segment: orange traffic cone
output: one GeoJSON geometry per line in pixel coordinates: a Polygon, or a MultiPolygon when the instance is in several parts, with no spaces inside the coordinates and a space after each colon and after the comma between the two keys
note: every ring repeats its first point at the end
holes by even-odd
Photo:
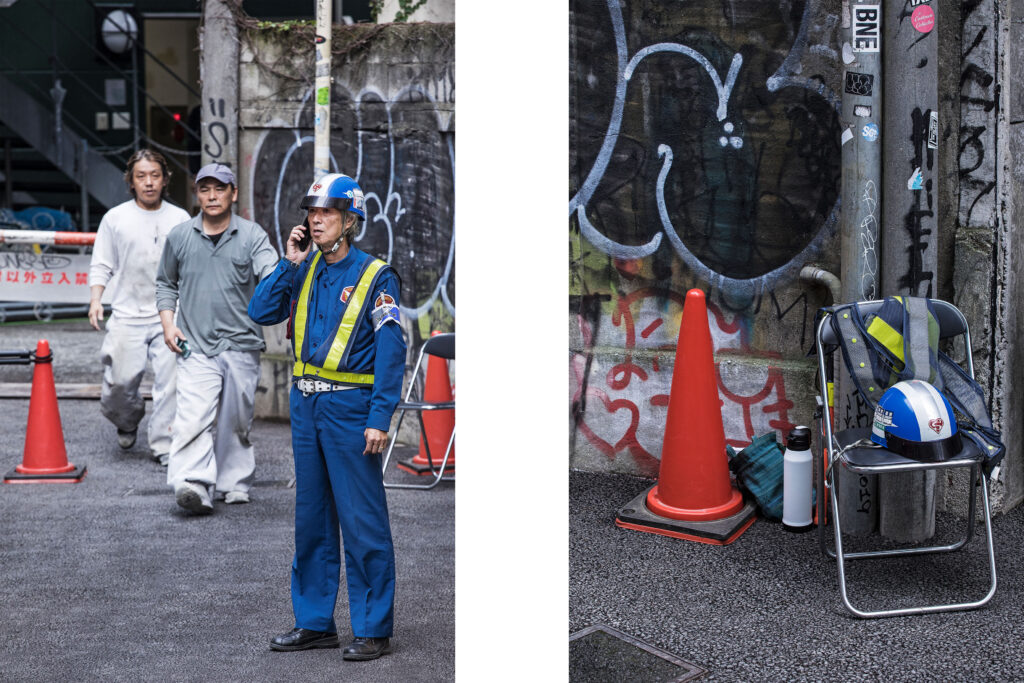
{"type": "Polygon", "coordinates": [[[726,545],[738,538],[755,520],[755,505],[751,502],[745,503],[741,493],[731,484],[705,297],[703,291],[692,289],[686,295],[670,394],[658,482],[617,512],[617,526],[718,545],[726,545]]]}
{"type": "Polygon", "coordinates": [[[39,340],[34,360],[33,379],[27,424],[23,461],[4,477],[4,483],[77,483],[85,476],[86,466],[76,467],[68,462],[63,435],[52,368],[52,358],[47,340],[39,340]]]}
{"type": "MultiPolygon", "coordinates": [[[[455,426],[455,409],[450,409],[422,411],[423,430],[427,436],[426,445],[421,432],[419,451],[416,456],[396,463],[397,467],[407,472],[419,475],[435,475],[442,461],[455,426]],[[426,456],[428,445],[430,457],[426,456]]],[[[437,403],[450,402],[454,400],[452,388],[449,382],[448,364],[444,358],[430,356],[427,361],[427,368],[423,401],[429,403],[437,403]]],[[[454,473],[455,465],[455,448],[453,443],[444,474],[454,473]]],[[[438,331],[434,331],[431,337],[442,333],[438,331]]]]}

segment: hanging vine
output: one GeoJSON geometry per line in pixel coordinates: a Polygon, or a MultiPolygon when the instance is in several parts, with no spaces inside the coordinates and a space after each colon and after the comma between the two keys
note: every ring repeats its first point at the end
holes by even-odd
{"type": "MultiPolygon", "coordinates": [[[[314,79],[313,70],[299,68],[292,55],[314,45],[316,38],[316,22],[312,20],[269,21],[256,19],[245,13],[241,6],[241,0],[227,0],[226,4],[234,17],[239,29],[240,37],[250,49],[255,64],[262,70],[288,82],[299,82],[311,86],[314,79]],[[280,54],[271,61],[259,48],[261,41],[268,39],[281,46],[280,54]]],[[[337,66],[361,61],[382,43],[392,50],[404,50],[426,41],[445,52],[454,48],[454,28],[452,24],[422,23],[394,24],[361,23],[350,25],[336,24],[332,26],[331,51],[333,65],[337,66]]],[[[399,0],[400,9],[395,22],[403,22],[427,0],[399,0]]],[[[371,0],[371,13],[378,4],[383,0],[371,0]]]]}

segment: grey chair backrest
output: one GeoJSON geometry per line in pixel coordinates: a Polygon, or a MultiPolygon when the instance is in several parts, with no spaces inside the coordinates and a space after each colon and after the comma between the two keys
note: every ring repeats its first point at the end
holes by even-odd
{"type": "MultiPolygon", "coordinates": [[[[933,310],[940,328],[940,340],[968,334],[968,328],[967,321],[959,310],[948,302],[937,299],[930,299],[933,310]]],[[[883,303],[882,299],[865,302],[859,302],[859,309],[865,317],[869,314],[877,312],[883,303]]],[[[832,345],[839,343],[834,330],[830,324],[821,331],[822,343],[832,345]]]]}
{"type": "Polygon", "coordinates": [[[452,361],[455,357],[455,333],[443,333],[431,337],[425,342],[422,353],[440,357],[452,361]]]}

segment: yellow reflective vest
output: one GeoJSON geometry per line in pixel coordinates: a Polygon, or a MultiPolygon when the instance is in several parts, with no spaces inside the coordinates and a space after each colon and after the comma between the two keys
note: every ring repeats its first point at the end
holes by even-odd
{"type": "Polygon", "coordinates": [[[295,362],[293,368],[293,377],[328,381],[351,386],[372,386],[375,376],[371,373],[355,373],[347,371],[346,364],[355,336],[354,332],[367,307],[367,299],[372,293],[375,282],[387,264],[381,259],[368,259],[337,323],[332,343],[325,353],[322,349],[312,358],[306,346],[310,294],[317,265],[321,257],[319,250],[311,262],[303,283],[296,305],[294,324],[294,342],[295,362]]]}

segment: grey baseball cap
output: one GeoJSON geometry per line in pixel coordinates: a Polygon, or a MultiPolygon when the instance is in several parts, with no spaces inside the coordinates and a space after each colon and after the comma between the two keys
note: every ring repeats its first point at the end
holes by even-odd
{"type": "Polygon", "coordinates": [[[215,162],[202,167],[196,175],[195,182],[197,183],[206,178],[212,177],[224,183],[237,186],[234,174],[230,168],[223,164],[215,162]]]}

